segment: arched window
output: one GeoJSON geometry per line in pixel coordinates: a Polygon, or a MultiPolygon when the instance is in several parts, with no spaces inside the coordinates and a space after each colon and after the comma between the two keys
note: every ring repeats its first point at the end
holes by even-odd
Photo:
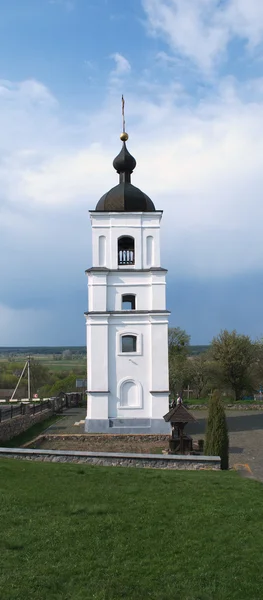
{"type": "Polygon", "coordinates": [[[137,351],[137,337],[132,335],[123,335],[121,339],[121,349],[122,353],[126,353],[135,352],[137,351]]]}
{"type": "Polygon", "coordinates": [[[122,310],[135,310],[135,295],[131,294],[127,294],[122,296],[122,310]]]}
{"type": "Polygon", "coordinates": [[[129,236],[123,236],[118,239],[118,265],[133,265],[135,262],[134,238],[133,238],[129,236]]]}

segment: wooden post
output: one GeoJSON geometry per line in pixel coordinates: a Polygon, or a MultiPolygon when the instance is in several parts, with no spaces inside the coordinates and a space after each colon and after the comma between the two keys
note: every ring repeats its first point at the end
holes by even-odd
{"type": "Polygon", "coordinates": [[[179,430],[180,432],[180,453],[182,454],[184,453],[183,444],[183,428],[181,425],[179,430]]]}

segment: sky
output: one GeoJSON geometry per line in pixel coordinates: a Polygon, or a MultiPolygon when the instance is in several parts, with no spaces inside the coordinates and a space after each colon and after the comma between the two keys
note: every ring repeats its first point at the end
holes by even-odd
{"type": "Polygon", "coordinates": [[[51,345],[85,345],[85,321],[83,313],[87,310],[87,285],[85,270],[91,266],[91,231],[89,213],[103,194],[118,182],[111,162],[120,150],[121,112],[121,94],[125,95],[129,149],[138,162],[132,182],[151,197],[156,207],[163,209],[162,234],[162,266],[167,267],[167,308],[171,310],[170,325],[185,328],[194,344],[206,344],[224,328],[247,334],[254,339],[263,336],[263,196],[263,2],[259,0],[79,0],[0,0],[0,346],[51,345]]]}

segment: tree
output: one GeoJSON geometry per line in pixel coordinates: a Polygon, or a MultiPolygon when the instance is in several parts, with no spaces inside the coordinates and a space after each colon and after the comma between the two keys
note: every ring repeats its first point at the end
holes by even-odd
{"type": "Polygon", "coordinates": [[[189,383],[189,368],[190,368],[188,360],[190,336],[183,330],[178,327],[169,329],[168,336],[169,366],[169,384],[172,397],[179,393],[182,395],[184,387],[189,383]]]}
{"type": "MultiPolygon", "coordinates": [[[[36,360],[31,358],[30,361],[30,366],[31,394],[37,393],[40,387],[51,382],[53,378],[49,371],[47,367],[46,367],[36,360]]],[[[27,370],[24,377],[27,378],[27,370]]]]}
{"type": "MultiPolygon", "coordinates": [[[[50,384],[53,380],[53,376],[46,367],[36,360],[32,358],[30,360],[30,373],[31,391],[31,395],[37,392],[39,387],[45,384],[50,384]]],[[[26,363],[12,363],[6,362],[3,367],[3,371],[0,375],[0,388],[6,388],[15,389],[19,378],[26,363]]],[[[22,380],[18,389],[21,391],[23,389],[23,394],[27,394],[27,382],[28,372],[26,367],[22,380]]]]}
{"type": "Polygon", "coordinates": [[[190,336],[186,332],[186,331],[178,327],[174,328],[169,328],[168,335],[168,344],[169,356],[174,355],[181,357],[185,357],[189,354],[189,350],[190,336]]]}
{"type": "Polygon", "coordinates": [[[240,399],[243,392],[253,387],[252,374],[252,368],[257,359],[258,345],[252,342],[249,336],[238,334],[235,330],[231,332],[225,330],[212,340],[211,351],[212,358],[219,366],[221,370],[224,383],[230,387],[234,392],[236,400],[240,399]]]}
{"type": "Polygon", "coordinates": [[[209,402],[209,408],[206,434],[205,449],[205,454],[208,455],[215,456],[219,455],[221,459],[221,469],[228,470],[228,460],[229,444],[227,424],[224,408],[219,392],[215,390],[209,402]]]}
{"type": "Polygon", "coordinates": [[[76,391],[76,377],[75,373],[70,373],[65,378],[57,380],[53,385],[48,388],[45,386],[44,390],[46,394],[52,396],[56,396],[61,392],[72,392],[76,391]]]}
{"type": "Polygon", "coordinates": [[[72,351],[68,349],[67,349],[62,352],[62,358],[67,360],[71,360],[72,358],[72,351]]]}
{"type": "Polygon", "coordinates": [[[206,389],[211,389],[211,364],[209,360],[209,355],[207,352],[190,358],[190,379],[189,383],[194,390],[196,398],[200,398],[202,393],[208,390],[206,389]]]}

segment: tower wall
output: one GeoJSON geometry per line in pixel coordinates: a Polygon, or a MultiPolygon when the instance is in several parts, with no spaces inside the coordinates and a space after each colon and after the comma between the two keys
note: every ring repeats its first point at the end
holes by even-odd
{"type": "Polygon", "coordinates": [[[88,390],[88,404],[86,424],[86,431],[94,432],[139,433],[167,433],[171,426],[163,421],[163,416],[169,408],[168,347],[168,312],[166,308],[166,270],[160,267],[160,223],[162,215],[161,211],[150,213],[99,213],[91,211],[93,266],[88,271],[89,310],[86,314],[87,330],[88,390]],[[124,236],[134,238],[134,265],[120,265],[118,254],[118,239],[124,236]],[[122,337],[129,336],[136,339],[136,349],[129,352],[123,350],[122,337]],[[124,309],[123,304],[124,296],[134,300],[134,308],[124,309]]]}
{"type": "Polygon", "coordinates": [[[153,267],[160,267],[160,223],[162,216],[162,211],[156,211],[152,213],[132,212],[110,212],[110,213],[91,211],[92,239],[92,263],[94,267],[104,267],[111,269],[122,268],[118,263],[118,254],[117,250],[119,237],[128,235],[134,238],[136,248],[134,268],[141,269],[145,269],[153,267]],[[152,252],[149,252],[149,238],[151,238],[152,252]],[[103,247],[105,243],[105,254],[102,250],[102,238],[104,238],[103,247]],[[104,264],[102,264],[101,257],[105,256],[104,264]]]}

